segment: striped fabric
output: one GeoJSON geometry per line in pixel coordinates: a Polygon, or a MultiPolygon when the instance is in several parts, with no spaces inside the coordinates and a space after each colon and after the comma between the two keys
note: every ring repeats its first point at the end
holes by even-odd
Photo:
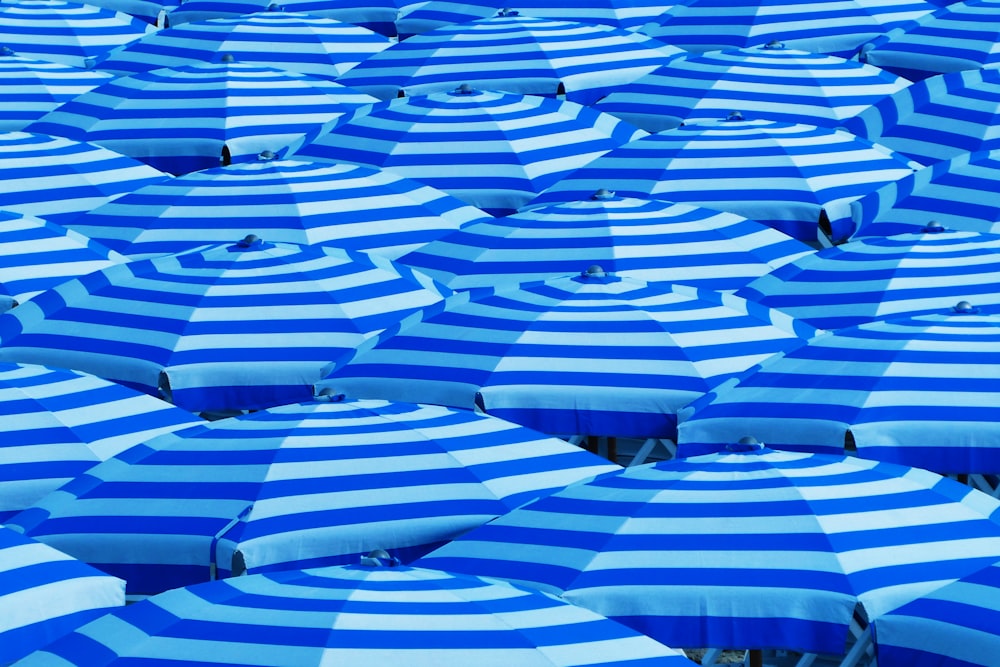
{"type": "Polygon", "coordinates": [[[198,662],[233,665],[250,663],[270,667],[303,667],[396,664],[408,667],[440,667],[444,665],[547,667],[690,667],[693,663],[674,651],[619,624],[545,594],[493,581],[418,568],[355,565],[255,575],[170,591],[100,619],[26,659],[20,667],[122,667],[129,663],[161,661],[171,656],[193,666],[185,657],[198,655],[198,662]]]}
{"type": "Polygon", "coordinates": [[[735,215],[671,202],[617,196],[609,191],[599,191],[586,200],[537,208],[502,218],[471,224],[402,257],[400,261],[429,275],[455,290],[545,279],[569,274],[579,267],[596,263],[617,275],[648,281],[676,282],[708,289],[731,291],[812,250],[807,246],[771,228],[735,215]]]}
{"type": "Polygon", "coordinates": [[[447,290],[407,268],[380,257],[330,248],[266,243],[251,236],[238,243],[204,246],[198,250],[118,265],[66,282],[0,316],[0,360],[52,365],[81,370],[167,398],[177,405],[193,412],[263,408],[309,398],[324,366],[372,335],[418,309],[439,302],[447,290]]]}
{"type": "Polygon", "coordinates": [[[738,115],[731,120],[694,123],[644,137],[609,152],[560,180],[532,201],[530,206],[583,199],[600,188],[612,189],[622,196],[649,197],[699,205],[735,213],[771,226],[802,241],[816,242],[821,218],[826,217],[833,242],[844,241],[853,231],[849,202],[911,173],[920,166],[884,147],[840,130],[774,121],[744,120],[738,115]]]}
{"type": "Polygon", "coordinates": [[[129,594],[150,594],[223,576],[291,568],[351,563],[372,549],[384,548],[405,562],[525,502],[579,480],[620,469],[615,464],[568,443],[492,417],[434,406],[368,401],[318,402],[271,409],[161,436],[97,466],[12,519],[9,525],[127,580],[129,594]]]}
{"type": "Polygon", "coordinates": [[[995,418],[1000,405],[1000,315],[981,313],[974,307],[959,307],[954,310],[867,323],[820,336],[763,362],[744,376],[720,386],[681,411],[679,443],[720,443],[750,434],[776,448],[812,451],[842,452],[846,446],[866,458],[921,467],[941,473],[994,473],[1000,470],[1000,424],[995,418]]]}
{"type": "Polygon", "coordinates": [[[147,258],[158,254],[180,252],[207,243],[218,243],[241,236],[251,220],[258,235],[271,241],[330,246],[361,251],[369,251],[394,259],[468,223],[481,221],[489,217],[483,212],[433,188],[386,171],[349,164],[311,163],[292,159],[240,164],[195,172],[140,189],[75,219],[72,228],[134,258],[147,258]]]}
{"type": "MultiPolygon", "coordinates": [[[[86,4],[90,4],[126,14],[158,27],[166,26],[166,17],[168,12],[176,8],[181,0],[91,0],[86,4]]],[[[104,57],[104,53],[97,58],[104,57]]]]}
{"type": "Polygon", "coordinates": [[[85,67],[94,59],[113,49],[133,41],[156,29],[149,23],[120,12],[90,5],[60,0],[5,0],[0,9],[0,43],[21,56],[78,67],[85,67]]]}
{"type": "Polygon", "coordinates": [[[167,179],[166,175],[147,165],[99,146],[42,134],[22,132],[0,132],[0,209],[36,216],[62,225],[80,214],[140,187],[167,179]]]}
{"type": "Polygon", "coordinates": [[[407,39],[369,58],[339,78],[339,82],[385,100],[396,98],[401,91],[409,96],[448,91],[463,83],[484,89],[554,97],[563,90],[567,99],[584,104],[592,103],[616,87],[645,75],[680,54],[681,50],[640,34],[606,26],[513,15],[503,16],[447,26],[407,39]]]}
{"type": "MultiPolygon", "coordinates": [[[[283,11],[308,14],[316,17],[332,19],[360,26],[390,38],[397,37],[395,24],[401,5],[408,0],[286,0],[279,5],[283,11]]],[[[175,26],[185,23],[220,18],[234,18],[267,10],[271,11],[272,0],[186,0],[168,15],[170,25],[175,26]]]]}
{"type": "Polygon", "coordinates": [[[0,447],[0,523],[6,522],[9,518],[96,464],[152,437],[202,423],[191,414],[160,400],[87,374],[41,366],[0,363],[0,432],[4,433],[0,447]]]}
{"type": "Polygon", "coordinates": [[[95,64],[96,68],[119,75],[130,75],[159,68],[198,64],[217,60],[220,54],[230,53],[238,62],[278,68],[333,80],[369,56],[386,48],[391,44],[389,39],[358,26],[302,13],[268,11],[232,18],[215,19],[184,24],[159,31],[107,55],[95,64]]]}
{"type": "Polygon", "coordinates": [[[107,575],[52,548],[20,535],[13,530],[0,526],[0,662],[7,664],[19,659],[115,608],[124,605],[124,582],[107,575]]]}
{"type": "Polygon", "coordinates": [[[967,153],[1000,148],[1000,110],[1000,69],[983,69],[935,76],[915,83],[843,122],[843,129],[882,144],[925,165],[961,156],[967,153]]]}
{"type": "Polygon", "coordinates": [[[769,647],[842,655],[856,602],[871,619],[940,585],[997,560],[1000,550],[999,502],[985,494],[926,471],[858,459],[757,449],[718,453],[633,468],[580,483],[529,504],[472,531],[415,562],[419,566],[504,578],[560,594],[564,599],[620,621],[672,646],[769,647]]]}
{"type": "Polygon", "coordinates": [[[307,136],[282,153],[298,158],[351,163],[380,168],[426,183],[496,216],[509,214],[570,172],[613,149],[647,134],[612,116],[569,101],[548,99],[540,96],[476,90],[466,85],[450,92],[396,99],[364,107],[326,124],[319,133],[307,136]]]}
{"type": "Polygon", "coordinates": [[[261,151],[277,149],[356,107],[376,100],[331,81],[279,69],[231,62],[221,62],[159,69],[115,79],[68,102],[28,126],[27,130],[92,142],[130,156],[163,171],[178,174],[256,158],[261,151]]]}
{"type": "Polygon", "coordinates": [[[678,285],[651,283],[606,274],[596,266],[581,274],[511,287],[460,292],[441,304],[417,314],[364,345],[344,363],[333,364],[318,388],[321,392],[394,400],[417,400],[470,409],[478,405],[483,411],[552,434],[675,439],[675,412],[713,386],[813,334],[814,330],[779,313],[725,294],[678,285]]]}
{"type": "Polygon", "coordinates": [[[764,46],[696,55],[676,59],[640,79],[620,87],[593,106],[651,132],[671,129],[686,120],[723,118],[731,109],[737,109],[754,118],[831,127],[909,85],[908,81],[872,66],[832,56],[785,48],[779,41],[764,46]]]}
{"type": "Polygon", "coordinates": [[[1000,281],[1000,235],[947,231],[939,227],[929,227],[924,232],[860,239],[801,257],[751,282],[737,291],[737,295],[782,311],[821,329],[839,329],[868,322],[947,308],[966,298],[980,305],[1000,305],[997,285],[1000,281]]]}
{"type": "Polygon", "coordinates": [[[0,47],[0,131],[5,132],[23,130],[25,126],[67,101],[111,79],[112,75],[102,72],[84,70],[66,65],[18,56],[5,47],[0,47]]]}

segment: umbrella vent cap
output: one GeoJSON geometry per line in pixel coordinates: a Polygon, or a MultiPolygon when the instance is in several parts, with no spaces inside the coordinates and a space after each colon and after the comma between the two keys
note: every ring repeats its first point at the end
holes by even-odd
{"type": "Polygon", "coordinates": [[[607,277],[607,272],[599,265],[596,264],[591,266],[581,273],[582,276],[588,278],[602,278],[607,277]]]}
{"type": "Polygon", "coordinates": [[[225,53],[220,56],[219,61],[222,63],[235,63],[237,58],[231,53],[225,53]]]}
{"type": "Polygon", "coordinates": [[[945,231],[945,227],[939,222],[935,220],[930,220],[921,230],[922,232],[927,233],[939,233],[945,231]]]}
{"type": "Polygon", "coordinates": [[[276,3],[271,3],[267,6],[266,10],[272,12],[283,12],[285,8],[281,5],[276,3]]]}
{"type": "Polygon", "coordinates": [[[261,250],[267,247],[273,247],[271,246],[265,246],[264,240],[254,234],[249,234],[236,243],[231,249],[239,251],[248,250],[261,250]]]}
{"type": "Polygon", "coordinates": [[[979,309],[971,304],[970,302],[964,300],[957,303],[952,309],[955,313],[964,314],[971,314],[979,312],[979,309]]]}
{"type": "Polygon", "coordinates": [[[467,83],[461,83],[453,92],[453,94],[458,95],[476,95],[480,93],[480,91],[476,89],[471,85],[467,83]]]}
{"type": "Polygon", "coordinates": [[[725,120],[728,121],[742,121],[746,120],[743,114],[737,110],[729,112],[725,120]]]}
{"type": "Polygon", "coordinates": [[[514,17],[519,16],[519,11],[508,8],[502,8],[497,12],[497,17],[514,17]]]}
{"type": "Polygon", "coordinates": [[[272,150],[265,149],[258,154],[258,161],[270,161],[276,159],[276,155],[272,150]]]}
{"type": "Polygon", "coordinates": [[[785,48],[784,43],[779,40],[772,40],[763,46],[764,49],[773,50],[780,50],[785,48]]]}
{"type": "Polygon", "coordinates": [[[732,452],[751,452],[763,450],[765,448],[764,444],[760,442],[754,436],[744,436],[735,443],[726,444],[726,450],[732,452]]]}
{"type": "Polygon", "coordinates": [[[400,564],[400,561],[383,549],[377,549],[370,552],[365,556],[361,558],[360,564],[367,567],[394,567],[400,564]]]}
{"type": "Polygon", "coordinates": [[[16,56],[15,52],[7,46],[0,46],[0,56],[16,56]]]}
{"type": "Polygon", "coordinates": [[[609,190],[605,188],[600,188],[591,196],[591,200],[602,201],[610,200],[616,197],[616,192],[609,190]]]}

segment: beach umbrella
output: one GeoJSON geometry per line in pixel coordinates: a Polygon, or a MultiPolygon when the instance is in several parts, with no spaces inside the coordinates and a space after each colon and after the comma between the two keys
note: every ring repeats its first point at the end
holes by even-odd
{"type": "Polygon", "coordinates": [[[208,245],[192,251],[121,264],[65,282],[0,316],[0,360],[53,365],[85,371],[161,396],[192,412],[258,409],[309,398],[324,366],[370,336],[420,308],[440,301],[448,290],[416,272],[377,256],[330,248],[271,243],[250,235],[238,243],[208,245]]]}
{"type": "Polygon", "coordinates": [[[159,254],[174,253],[238,237],[250,219],[258,235],[272,241],[326,246],[373,252],[394,259],[468,223],[481,221],[491,216],[436,189],[387,171],[345,163],[316,163],[294,160],[272,160],[265,156],[259,161],[199,171],[142,188],[76,218],[72,228],[133,258],[148,258],[159,254]]]}
{"type": "Polygon", "coordinates": [[[906,80],[872,66],[833,56],[785,48],[779,41],[761,46],[693,55],[676,59],[637,80],[620,87],[592,106],[652,132],[670,129],[692,119],[719,119],[735,108],[755,118],[831,127],[910,84],[906,80]]]}
{"type": "Polygon", "coordinates": [[[614,148],[647,134],[634,126],[574,102],[520,94],[477,90],[465,85],[450,92],[395,99],[363,107],[328,124],[280,153],[298,159],[353,163],[386,170],[425,183],[496,216],[511,213],[561,177],[614,148]]]}
{"type": "Polygon", "coordinates": [[[69,101],[27,127],[28,131],[47,133],[81,141],[86,140],[130,156],[166,172],[177,174],[253,159],[263,150],[275,150],[355,107],[374,102],[373,98],[331,81],[276,68],[237,63],[223,57],[223,62],[164,68],[115,79],[69,101]]]}
{"type": "Polygon", "coordinates": [[[594,266],[580,274],[518,285],[460,292],[440,304],[412,316],[363,345],[343,361],[332,363],[317,390],[357,397],[421,401],[483,411],[550,434],[675,439],[676,411],[717,384],[815,332],[784,315],[720,292],[613,276],[594,266]]]}
{"type": "Polygon", "coordinates": [[[762,362],[741,377],[729,380],[681,410],[678,434],[682,443],[717,443],[730,441],[735,433],[751,433],[775,448],[824,452],[855,450],[860,457],[916,466],[944,474],[994,473],[1000,470],[1000,429],[994,417],[1000,405],[1000,315],[986,313],[964,301],[950,309],[871,322],[823,334],[762,362]]]}
{"type": "Polygon", "coordinates": [[[525,667],[690,667],[693,663],[674,651],[619,624],[547,594],[480,578],[404,566],[382,566],[375,558],[366,558],[362,564],[262,574],[208,583],[163,593],[94,621],[70,637],[30,656],[19,667],[49,664],[112,667],[139,661],[157,661],[169,654],[175,666],[204,664],[204,660],[231,665],[249,660],[262,667],[308,667],[330,664],[357,665],[393,659],[411,667],[474,664],[489,667],[514,664],[525,667]],[[163,619],[163,623],[149,624],[151,618],[163,619]]]}
{"type": "Polygon", "coordinates": [[[718,647],[775,648],[843,656],[855,611],[871,620],[902,603],[997,560],[1000,547],[999,502],[984,493],[923,470],[843,456],[782,452],[758,447],[732,445],[721,452],[635,467],[569,486],[559,492],[524,505],[415,561],[415,565],[506,579],[560,595],[563,599],[620,621],[664,643],[718,647]]]}
{"type": "Polygon", "coordinates": [[[0,524],[96,464],[150,438],[201,423],[195,416],[161,400],[85,373],[34,365],[0,363],[0,428],[4,435],[0,448],[0,524]]]}
{"type": "Polygon", "coordinates": [[[384,100],[451,90],[464,83],[483,89],[553,97],[563,93],[567,99],[584,104],[594,102],[614,88],[648,73],[682,53],[680,49],[639,34],[607,26],[568,21],[559,21],[516,15],[501,16],[442,27],[402,41],[367,59],[340,77],[339,82],[384,100]]]}
{"type": "Polygon", "coordinates": [[[391,44],[389,39],[359,26],[303,13],[276,11],[265,11],[237,17],[192,22],[164,29],[111,52],[96,62],[94,67],[119,75],[129,75],[160,68],[199,64],[216,60],[223,54],[231,54],[237,62],[279,68],[332,80],[369,56],[386,48],[391,44]]]}
{"type": "Polygon", "coordinates": [[[285,0],[277,6],[272,0],[185,0],[182,5],[169,14],[170,24],[176,26],[184,23],[222,18],[235,18],[267,10],[275,10],[306,14],[316,17],[332,19],[360,26],[389,38],[397,38],[396,22],[400,9],[408,0],[285,0]]]}
{"type": "Polygon", "coordinates": [[[167,175],[143,163],[97,145],[44,134],[24,132],[0,132],[0,188],[3,192],[0,207],[5,210],[39,217],[63,225],[76,216],[142,186],[168,179],[167,175]]]}
{"type": "Polygon", "coordinates": [[[74,97],[88,91],[112,78],[111,74],[78,68],[67,65],[18,56],[7,47],[0,47],[0,131],[6,132],[23,130],[26,125],[74,97]]]}
{"type": "Polygon", "coordinates": [[[504,217],[469,224],[401,257],[400,261],[427,274],[454,289],[495,286],[501,283],[534,281],[568,274],[581,265],[596,263],[616,275],[654,282],[674,282],[715,290],[733,290],[779,266],[811,251],[810,247],[764,225],[730,213],[663,201],[619,196],[602,189],[586,200],[541,207],[504,217]]]}
{"type": "Polygon", "coordinates": [[[782,311],[818,328],[831,330],[904,315],[944,309],[967,297],[982,305],[1000,304],[996,286],[1000,278],[1000,235],[950,231],[934,224],[920,232],[884,237],[861,238],[800,257],[736,290],[737,295],[782,311]]]}
{"type": "Polygon", "coordinates": [[[937,76],[919,81],[860,112],[856,117],[845,120],[841,126],[848,131],[887,146],[922,164],[929,165],[972,152],[1000,148],[997,129],[1000,124],[1000,71],[992,69],[959,72],[937,76]]]}
{"type": "Polygon", "coordinates": [[[46,645],[92,620],[125,603],[124,583],[37,541],[27,538],[4,526],[0,526],[0,561],[3,565],[0,581],[0,661],[9,664],[46,645]]]}
{"type": "Polygon", "coordinates": [[[373,548],[384,548],[405,562],[523,503],[576,481],[619,469],[617,465],[576,446],[495,418],[436,406],[370,401],[331,401],[281,406],[161,436],[94,467],[8,522],[40,540],[128,580],[129,594],[150,594],[219,577],[294,568],[351,563],[373,548]]]}
{"type": "Polygon", "coordinates": [[[648,197],[698,205],[739,214],[768,225],[802,241],[817,243],[820,230],[835,242],[844,241],[855,229],[850,214],[850,201],[911,173],[920,166],[884,147],[840,130],[775,121],[744,120],[741,114],[733,114],[726,120],[693,123],[650,135],[610,151],[555,183],[528,204],[532,206],[583,199],[601,187],[611,189],[623,196],[648,197]]]}
{"type": "Polygon", "coordinates": [[[4,2],[0,8],[0,43],[22,56],[78,67],[86,67],[89,61],[115,48],[133,41],[154,30],[153,25],[126,14],[97,6],[61,0],[17,0],[4,2]]]}

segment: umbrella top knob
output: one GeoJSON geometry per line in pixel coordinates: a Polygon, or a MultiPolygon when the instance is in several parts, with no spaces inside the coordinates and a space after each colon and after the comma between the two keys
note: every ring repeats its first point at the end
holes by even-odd
{"type": "Polygon", "coordinates": [[[15,51],[4,45],[5,46],[0,46],[0,56],[12,56],[16,55],[15,51]]]}
{"type": "Polygon", "coordinates": [[[590,198],[591,200],[604,201],[613,199],[617,194],[613,191],[609,190],[605,188],[599,188],[590,198]]]}
{"type": "Polygon", "coordinates": [[[745,452],[756,451],[764,449],[764,444],[760,442],[753,436],[744,436],[735,443],[731,443],[725,446],[727,451],[736,452],[745,452]]]}
{"type": "Polygon", "coordinates": [[[976,313],[980,310],[973,305],[969,302],[964,300],[957,303],[952,309],[955,313],[964,314],[971,314],[976,313]]]}
{"type": "Polygon", "coordinates": [[[265,149],[258,154],[258,161],[270,161],[276,159],[277,155],[272,151],[268,149],[265,149]]]}
{"type": "Polygon", "coordinates": [[[283,6],[276,3],[270,3],[265,10],[275,12],[281,12],[285,9],[283,6]]]}
{"type": "Polygon", "coordinates": [[[599,265],[596,264],[591,266],[581,273],[581,276],[591,278],[602,278],[607,277],[607,272],[599,265]]]}
{"type": "Polygon", "coordinates": [[[785,48],[784,43],[779,40],[775,39],[776,40],[772,40],[763,46],[764,49],[775,50],[780,50],[785,48]]]}
{"type": "Polygon", "coordinates": [[[222,63],[232,63],[236,62],[235,56],[231,53],[225,53],[220,56],[219,61],[222,63]]]}
{"type": "Polygon", "coordinates": [[[263,240],[254,234],[249,234],[236,243],[241,248],[258,248],[263,245],[263,240]]]}
{"type": "Polygon", "coordinates": [[[929,233],[939,233],[945,231],[945,227],[939,222],[935,220],[930,220],[921,230],[922,232],[929,233]]]}
{"type": "Polygon", "coordinates": [[[728,121],[742,121],[746,120],[742,113],[742,112],[736,110],[729,112],[725,120],[728,121]]]}
{"type": "Polygon", "coordinates": [[[392,556],[386,551],[382,549],[377,549],[370,552],[366,556],[361,559],[360,564],[369,567],[384,567],[382,566],[393,567],[399,565],[400,561],[396,558],[392,556]]]}
{"type": "Polygon", "coordinates": [[[454,94],[461,95],[472,95],[479,94],[479,91],[471,85],[467,83],[461,83],[453,92],[454,94]]]}
{"type": "Polygon", "coordinates": [[[497,12],[497,17],[510,17],[519,16],[519,11],[508,8],[502,8],[497,12]]]}

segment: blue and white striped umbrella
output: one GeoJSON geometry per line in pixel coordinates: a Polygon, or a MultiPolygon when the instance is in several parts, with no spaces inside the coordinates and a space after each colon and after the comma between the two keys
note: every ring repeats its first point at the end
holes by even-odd
{"type": "MultiPolygon", "coordinates": [[[[395,25],[401,6],[408,0],[285,0],[278,6],[284,11],[307,14],[317,17],[332,19],[366,28],[389,38],[398,37],[395,25]]],[[[170,13],[169,22],[173,27],[184,23],[223,18],[234,18],[271,9],[274,3],[270,0],[185,0],[182,5],[170,13]]]]}
{"type": "Polygon", "coordinates": [[[149,23],[123,13],[92,5],[60,0],[6,0],[0,7],[0,43],[22,56],[78,67],[86,67],[90,61],[113,49],[133,41],[156,29],[149,23]]]}
{"type": "Polygon", "coordinates": [[[816,332],[782,314],[719,292],[612,276],[593,266],[582,274],[507,287],[459,292],[441,304],[418,313],[364,345],[344,362],[333,363],[317,390],[366,398],[420,401],[471,409],[477,406],[488,413],[552,434],[674,439],[677,411],[716,384],[816,332]]]}
{"type": "Polygon", "coordinates": [[[487,214],[429,186],[389,172],[351,164],[315,163],[291,160],[264,160],[195,172],[140,189],[75,219],[72,228],[135,259],[188,250],[200,245],[238,238],[251,220],[258,235],[271,241],[330,246],[376,253],[392,260],[464,225],[490,218],[487,214]]]}
{"type": "Polygon", "coordinates": [[[782,311],[821,329],[837,329],[869,322],[946,308],[963,299],[970,299],[981,305],[1000,305],[997,285],[1000,281],[1000,235],[950,231],[938,226],[929,226],[922,231],[887,237],[868,237],[800,257],[736,290],[737,295],[782,311]]]}
{"type": "Polygon", "coordinates": [[[96,464],[152,437],[202,423],[190,413],[150,396],[84,373],[40,366],[0,363],[0,432],[4,433],[0,447],[0,524],[96,464]]]}
{"type": "Polygon", "coordinates": [[[124,582],[107,575],[52,548],[25,537],[8,528],[0,526],[0,562],[3,576],[0,580],[0,663],[7,665],[41,648],[92,620],[125,603],[124,582]]]}
{"type": "Polygon", "coordinates": [[[855,117],[844,121],[842,127],[848,131],[882,144],[926,165],[960,156],[966,153],[1000,148],[1000,70],[991,69],[952,73],[933,77],[919,81],[864,110],[855,117]]]}
{"type": "Polygon", "coordinates": [[[66,65],[18,56],[7,47],[0,47],[0,131],[6,132],[23,130],[25,126],[72,98],[112,79],[112,74],[77,68],[66,65]]]}
{"type": "Polygon", "coordinates": [[[1000,503],[984,493],[926,471],[848,457],[773,451],[765,448],[730,451],[636,467],[577,484],[525,505],[416,560],[415,565],[503,578],[561,595],[564,599],[620,621],[672,646],[774,648],[842,655],[856,604],[872,619],[910,599],[994,561],[1000,553],[1000,503]]]}
{"type": "Polygon", "coordinates": [[[63,225],[78,215],[143,186],[168,179],[167,175],[136,160],[96,145],[43,134],[23,132],[0,132],[0,209],[36,216],[63,225]]]}
{"type": "Polygon", "coordinates": [[[316,667],[333,664],[349,667],[390,662],[411,667],[467,666],[572,667],[689,667],[693,664],[680,654],[617,623],[543,593],[495,581],[406,566],[369,565],[371,558],[365,564],[263,574],[216,582],[163,593],[92,622],[73,635],[28,657],[18,667],[120,667],[138,662],[154,663],[168,659],[176,667],[203,664],[253,664],[262,667],[316,667]],[[166,623],[150,624],[150,619],[172,619],[166,623]]]}
{"type": "Polygon", "coordinates": [[[595,263],[618,275],[642,280],[680,283],[708,289],[733,291],[751,280],[811,251],[810,247],[764,225],[733,214],[663,201],[622,197],[602,189],[587,200],[538,208],[505,217],[471,224],[403,256],[400,261],[427,274],[455,290],[547,279],[571,273],[576,267],[595,263]]]}
{"type": "Polygon", "coordinates": [[[448,291],[425,276],[381,257],[331,248],[267,243],[251,235],[239,243],[210,245],[193,251],[121,264],[63,283],[0,316],[0,360],[43,364],[78,369],[161,396],[192,412],[256,409],[307,399],[326,364],[349,351],[370,336],[420,308],[439,302],[448,291]]]}
{"type": "Polygon", "coordinates": [[[693,123],[647,136],[610,151],[567,176],[534,199],[529,206],[579,200],[604,187],[624,196],[648,197],[698,205],[735,213],[779,229],[799,240],[816,242],[820,228],[836,242],[845,240],[855,229],[850,214],[850,202],[884,185],[912,173],[919,165],[884,147],[840,130],[774,121],[743,120],[741,114],[724,121],[693,123]]]}
{"type": "Polygon", "coordinates": [[[450,92],[395,99],[367,106],[329,122],[320,130],[291,145],[283,154],[297,158],[350,163],[385,169],[429,185],[494,215],[508,215],[565,175],[613,149],[648,134],[630,124],[574,102],[520,94],[476,90],[466,85],[450,92]]]}
{"type": "Polygon", "coordinates": [[[322,126],[326,122],[376,99],[331,81],[276,68],[229,62],[158,69],[116,79],[69,101],[30,125],[26,129],[91,142],[130,156],[168,173],[179,174],[252,159],[265,150],[275,150],[322,126]]]}
{"type": "Polygon", "coordinates": [[[612,92],[592,106],[652,132],[670,129],[688,120],[722,118],[732,109],[738,109],[755,118],[832,127],[909,84],[906,80],[872,66],[833,56],[788,49],[778,41],[763,46],[693,55],[676,59],[647,75],[612,92]]]}
{"type": "Polygon", "coordinates": [[[567,99],[585,104],[595,101],[616,87],[645,75],[682,53],[680,49],[639,34],[607,26],[513,15],[503,16],[443,27],[404,40],[369,58],[339,78],[339,82],[384,100],[451,90],[464,83],[485,89],[553,97],[564,92],[567,99]]]}
{"type": "Polygon", "coordinates": [[[163,435],[93,468],[8,522],[34,537],[127,580],[129,594],[150,594],[223,576],[353,562],[372,549],[384,548],[406,562],[465,532],[528,501],[582,479],[620,469],[617,465],[571,444],[492,417],[435,406],[369,401],[317,402],[279,407],[163,435]]]}
{"type": "Polygon", "coordinates": [[[199,64],[215,60],[223,53],[231,54],[238,62],[279,68],[332,80],[371,55],[387,48],[391,44],[390,39],[358,26],[302,13],[267,11],[233,18],[198,21],[164,29],[114,51],[95,63],[94,67],[119,75],[129,75],[160,68],[199,64]]]}
{"type": "Polygon", "coordinates": [[[749,433],[776,448],[824,452],[840,452],[855,449],[860,457],[916,466],[944,474],[995,473],[1000,469],[1000,423],[996,418],[1000,404],[1000,315],[984,313],[962,301],[953,309],[868,323],[822,335],[767,360],[739,378],[727,381],[680,412],[679,443],[725,443],[749,433]]]}

